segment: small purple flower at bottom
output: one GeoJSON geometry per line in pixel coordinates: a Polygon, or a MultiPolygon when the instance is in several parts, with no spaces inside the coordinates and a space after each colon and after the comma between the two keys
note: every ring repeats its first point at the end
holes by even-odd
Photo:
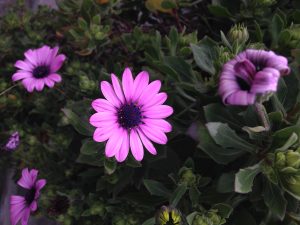
{"type": "Polygon", "coordinates": [[[235,58],[224,64],[221,74],[219,88],[219,93],[222,97],[224,104],[235,105],[249,105],[254,104],[258,94],[263,94],[276,91],[278,82],[281,75],[286,75],[290,73],[290,69],[286,58],[278,55],[271,51],[248,49],[235,57],[235,58]]]}
{"type": "Polygon", "coordinates": [[[22,80],[22,85],[26,88],[28,92],[32,92],[36,89],[38,91],[42,91],[45,85],[52,89],[56,82],[61,82],[62,78],[57,72],[61,67],[66,58],[65,55],[61,54],[57,55],[59,50],[58,46],[53,48],[53,49],[46,45],[42,47],[37,49],[31,49],[27,50],[24,54],[26,58],[23,60],[19,60],[15,63],[15,67],[19,69],[14,75],[13,73],[12,80],[15,81],[22,80]]]}
{"type": "Polygon", "coordinates": [[[37,180],[38,171],[34,169],[33,169],[29,171],[28,168],[26,168],[22,170],[22,176],[20,180],[18,181],[18,185],[25,189],[26,191],[24,196],[18,196],[14,195],[10,197],[10,217],[12,225],[16,225],[20,220],[22,225],[27,225],[29,220],[30,212],[33,212],[37,210],[37,201],[40,195],[40,190],[46,185],[46,181],[45,179],[41,179],[37,180]]]}
{"type": "Polygon", "coordinates": [[[20,141],[19,138],[19,134],[17,131],[13,133],[9,138],[7,143],[5,144],[4,149],[4,150],[11,151],[15,150],[19,145],[20,141]]]}

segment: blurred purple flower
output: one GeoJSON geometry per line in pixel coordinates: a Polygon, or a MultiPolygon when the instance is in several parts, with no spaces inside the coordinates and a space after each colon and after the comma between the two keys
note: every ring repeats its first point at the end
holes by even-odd
{"type": "Polygon", "coordinates": [[[16,66],[19,70],[14,74],[13,73],[12,80],[15,81],[22,80],[22,85],[26,88],[28,92],[33,92],[34,88],[38,91],[42,91],[45,85],[52,88],[56,82],[60,82],[62,79],[60,75],[56,73],[61,67],[66,58],[65,55],[61,54],[57,55],[59,50],[58,46],[52,49],[48,46],[44,45],[44,46],[38,49],[31,49],[27,50],[24,54],[26,59],[22,60],[18,60],[15,64],[15,68],[16,66]]]}
{"type": "Polygon", "coordinates": [[[33,169],[29,171],[28,168],[26,168],[22,170],[22,176],[18,182],[18,186],[19,185],[26,190],[25,195],[23,196],[18,196],[14,195],[10,197],[10,217],[12,225],[16,225],[20,220],[22,225],[27,225],[31,211],[33,212],[37,210],[37,201],[40,195],[40,190],[46,185],[46,181],[45,179],[41,179],[37,180],[38,171],[34,169],[33,169]]]}
{"type": "Polygon", "coordinates": [[[290,69],[286,58],[278,55],[271,51],[248,49],[235,57],[235,58],[224,64],[221,74],[219,88],[219,93],[222,97],[224,104],[235,105],[249,105],[254,104],[257,94],[262,94],[270,92],[276,92],[278,81],[281,75],[286,75],[290,73],[290,69]]]}
{"type": "Polygon", "coordinates": [[[15,150],[19,145],[20,141],[19,139],[19,135],[18,131],[17,131],[13,133],[9,138],[7,142],[4,147],[4,150],[11,151],[15,150]]]}

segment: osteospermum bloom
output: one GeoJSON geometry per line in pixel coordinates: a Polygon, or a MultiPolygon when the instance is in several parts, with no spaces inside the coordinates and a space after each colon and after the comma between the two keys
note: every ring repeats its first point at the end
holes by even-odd
{"type": "Polygon", "coordinates": [[[135,159],[141,161],[144,155],[143,145],[153,155],[157,154],[156,149],[152,143],[153,142],[160,144],[166,144],[167,140],[166,133],[171,131],[172,127],[164,118],[170,116],[173,112],[172,107],[163,104],[167,99],[167,93],[158,93],[161,87],[161,83],[158,79],[149,84],[149,74],[145,71],[140,72],[134,80],[130,68],[126,68],[122,77],[122,86],[115,74],[111,74],[112,85],[106,81],[101,81],[101,91],[106,99],[97,99],[92,102],[92,106],[97,112],[90,117],[90,122],[93,126],[97,127],[92,138],[97,142],[102,142],[107,141],[105,149],[105,153],[107,157],[114,157],[120,162],[125,161],[130,149],[135,159]]]}
{"type": "Polygon", "coordinates": [[[290,70],[288,65],[288,61],[285,57],[277,55],[271,51],[248,49],[235,57],[235,58],[224,64],[221,74],[219,88],[219,93],[222,97],[223,103],[231,105],[250,105],[255,103],[256,97],[259,94],[263,94],[276,91],[278,82],[280,76],[289,74],[290,70]]]}
{"type": "Polygon", "coordinates": [[[45,46],[41,47],[42,48],[32,50],[32,49],[27,50],[24,54],[26,59],[22,60],[18,60],[15,64],[15,67],[19,69],[14,75],[13,73],[12,80],[15,81],[22,80],[22,85],[26,88],[28,92],[33,92],[34,88],[38,91],[42,91],[45,85],[52,88],[56,82],[60,82],[62,79],[60,75],[56,73],[61,67],[66,58],[65,55],[61,54],[57,55],[59,48],[55,46],[52,50],[49,46],[45,46]]]}
{"type": "Polygon", "coordinates": [[[4,150],[11,151],[15,150],[19,145],[20,141],[19,134],[17,130],[16,132],[12,133],[12,134],[9,138],[7,142],[4,147],[4,150]]]}
{"type": "Polygon", "coordinates": [[[37,180],[38,171],[34,169],[33,169],[29,171],[28,168],[26,168],[22,170],[22,176],[20,180],[18,181],[18,185],[24,188],[25,192],[24,196],[18,196],[14,195],[10,197],[10,217],[12,225],[16,225],[20,220],[22,225],[27,225],[29,220],[30,212],[33,212],[37,210],[37,201],[40,195],[40,190],[46,185],[46,181],[45,179],[41,179],[37,180]]]}

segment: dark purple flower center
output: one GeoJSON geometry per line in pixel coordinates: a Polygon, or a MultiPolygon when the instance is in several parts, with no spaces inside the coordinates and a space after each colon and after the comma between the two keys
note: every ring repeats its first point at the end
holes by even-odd
{"type": "Polygon", "coordinates": [[[139,107],[132,103],[128,104],[124,104],[118,111],[118,121],[121,126],[127,129],[129,129],[135,127],[141,123],[142,115],[139,107]]]}
{"type": "Polygon", "coordinates": [[[249,91],[251,87],[250,86],[245,80],[240,77],[236,76],[236,80],[241,90],[245,91],[249,91]]]}
{"type": "Polygon", "coordinates": [[[35,188],[30,188],[32,189],[28,190],[27,191],[25,194],[25,200],[27,204],[28,205],[29,205],[33,202],[35,198],[36,190],[35,188]]]}
{"type": "Polygon", "coordinates": [[[44,65],[40,65],[40,66],[35,67],[33,71],[33,73],[32,71],[34,77],[40,79],[38,78],[43,78],[49,75],[50,71],[50,70],[49,66],[44,65]]]}

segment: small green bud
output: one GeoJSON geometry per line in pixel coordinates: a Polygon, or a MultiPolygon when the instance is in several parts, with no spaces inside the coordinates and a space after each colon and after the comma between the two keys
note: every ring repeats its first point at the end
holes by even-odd
{"type": "Polygon", "coordinates": [[[297,152],[295,152],[291,150],[289,150],[288,152],[287,150],[286,157],[286,162],[287,166],[292,167],[298,169],[300,165],[300,154],[297,152]]]}
{"type": "Polygon", "coordinates": [[[275,167],[279,169],[281,169],[285,167],[286,165],[286,157],[284,152],[279,152],[276,154],[275,161],[275,167]]]}
{"type": "Polygon", "coordinates": [[[188,168],[182,168],[180,172],[179,173],[180,179],[180,183],[184,183],[189,186],[192,186],[196,184],[196,178],[197,178],[195,174],[194,174],[192,169],[188,168]]]}
{"type": "Polygon", "coordinates": [[[208,218],[203,215],[196,215],[193,221],[192,225],[213,225],[213,224],[208,218]]]}
{"type": "Polygon", "coordinates": [[[249,34],[246,26],[245,28],[244,25],[236,24],[238,25],[233,26],[230,30],[228,34],[228,38],[232,44],[236,42],[242,44],[246,43],[249,38],[249,34]]]}
{"type": "Polygon", "coordinates": [[[96,202],[94,202],[90,209],[91,215],[96,215],[103,216],[105,212],[105,206],[102,202],[98,201],[96,202]]]}

